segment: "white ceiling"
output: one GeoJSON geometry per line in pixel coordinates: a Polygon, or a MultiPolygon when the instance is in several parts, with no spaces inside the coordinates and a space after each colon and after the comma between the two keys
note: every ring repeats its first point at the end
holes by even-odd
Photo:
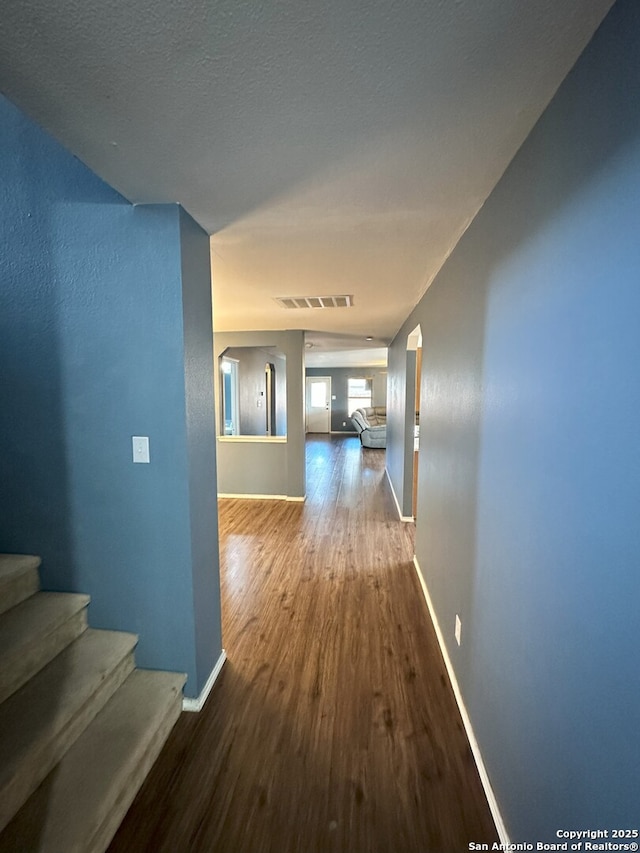
{"type": "Polygon", "coordinates": [[[212,236],[215,326],[219,330],[305,328],[320,353],[327,345],[351,351],[388,343],[428,286],[611,5],[609,0],[258,0],[3,0],[0,34],[0,79],[5,93],[132,202],[180,202],[212,236]],[[353,293],[354,308],[288,311],[277,306],[272,297],[353,293]]]}

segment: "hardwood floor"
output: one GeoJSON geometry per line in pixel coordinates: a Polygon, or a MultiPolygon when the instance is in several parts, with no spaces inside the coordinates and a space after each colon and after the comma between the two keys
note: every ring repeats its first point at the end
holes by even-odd
{"type": "Polygon", "coordinates": [[[384,451],[361,448],[356,438],[309,438],[307,445],[307,502],[220,500],[220,518],[224,644],[229,658],[202,713],[183,714],[109,849],[109,853],[387,853],[455,853],[468,850],[469,843],[498,841],[413,565],[413,526],[399,522],[384,471],[384,451]]]}

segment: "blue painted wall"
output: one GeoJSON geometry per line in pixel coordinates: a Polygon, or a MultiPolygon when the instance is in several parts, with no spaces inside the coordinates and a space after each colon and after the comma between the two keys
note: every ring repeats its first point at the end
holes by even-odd
{"type": "MultiPolygon", "coordinates": [[[[420,322],[423,333],[421,448],[416,550],[506,824],[513,841],[554,841],[557,829],[638,828],[640,779],[640,669],[638,662],[640,579],[640,381],[640,6],[631,0],[617,3],[435,281],[395,339],[390,357],[391,385],[400,390],[407,334],[420,322]],[[453,638],[455,613],[461,615],[463,643],[459,649],[453,638]]],[[[402,399],[390,410],[390,440],[402,435],[402,399]]]]}
{"type": "Polygon", "coordinates": [[[197,391],[207,367],[201,357],[208,340],[210,370],[212,340],[210,314],[194,319],[210,295],[206,238],[176,205],[133,207],[5,100],[0,101],[0,212],[3,241],[1,256],[0,362],[2,373],[0,416],[0,550],[39,553],[43,558],[42,580],[44,588],[88,592],[92,595],[91,625],[139,632],[138,664],[188,672],[188,694],[197,693],[220,650],[215,519],[210,498],[205,509],[210,529],[205,540],[200,535],[206,523],[192,512],[193,498],[205,490],[194,478],[199,454],[204,457],[213,493],[215,477],[212,394],[197,391]],[[208,570],[204,600],[216,627],[205,631],[204,650],[196,647],[203,614],[194,612],[194,599],[208,570]],[[131,435],[150,436],[151,465],[132,464],[131,435]],[[210,434],[207,438],[205,409],[210,406],[210,434]],[[196,241],[201,255],[191,257],[196,241]]]}

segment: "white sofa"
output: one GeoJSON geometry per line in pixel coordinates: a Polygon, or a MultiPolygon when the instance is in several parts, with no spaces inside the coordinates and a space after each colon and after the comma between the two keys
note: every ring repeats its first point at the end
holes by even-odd
{"type": "Polygon", "coordinates": [[[357,409],[351,414],[352,421],[360,438],[362,446],[373,448],[386,448],[386,407],[366,407],[357,409]]]}

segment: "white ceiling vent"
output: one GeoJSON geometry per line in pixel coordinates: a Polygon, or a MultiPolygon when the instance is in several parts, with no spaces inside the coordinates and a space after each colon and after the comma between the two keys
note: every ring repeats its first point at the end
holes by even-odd
{"type": "Polygon", "coordinates": [[[282,307],[288,309],[300,309],[347,308],[353,306],[353,295],[333,295],[331,296],[316,296],[294,297],[274,297],[276,302],[282,307]]]}

